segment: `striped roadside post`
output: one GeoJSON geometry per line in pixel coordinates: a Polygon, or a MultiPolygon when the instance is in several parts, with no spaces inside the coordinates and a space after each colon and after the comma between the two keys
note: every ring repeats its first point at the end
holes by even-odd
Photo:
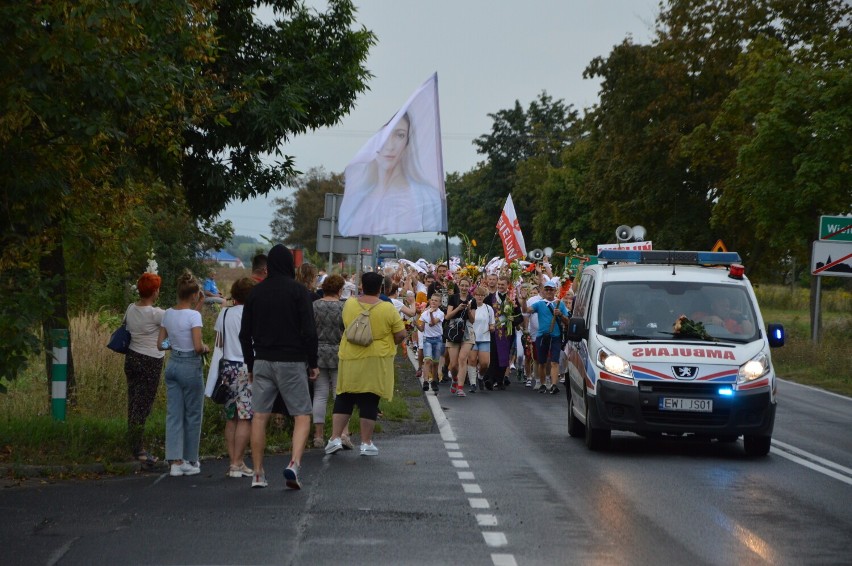
{"type": "Polygon", "coordinates": [[[52,414],[55,420],[60,421],[64,421],[66,417],[67,377],[67,367],[69,336],[69,331],[66,329],[53,329],[51,333],[53,346],[52,385],[52,414]]]}

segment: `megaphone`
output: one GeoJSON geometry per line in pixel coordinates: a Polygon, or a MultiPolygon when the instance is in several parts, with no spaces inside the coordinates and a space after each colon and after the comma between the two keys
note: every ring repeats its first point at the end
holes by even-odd
{"type": "Polygon", "coordinates": [[[544,258],[545,254],[543,250],[536,248],[529,252],[528,256],[532,261],[536,262],[540,261],[544,258]]]}
{"type": "Polygon", "coordinates": [[[554,252],[553,248],[551,247],[544,247],[543,252],[544,256],[548,257],[552,257],[554,252]]]}
{"type": "Polygon", "coordinates": [[[633,231],[628,225],[622,225],[617,228],[615,233],[616,237],[619,242],[624,242],[628,241],[633,238],[633,231]]]}
{"type": "Polygon", "coordinates": [[[632,231],[633,239],[638,242],[644,241],[646,234],[646,230],[642,225],[633,226],[632,231]]]}

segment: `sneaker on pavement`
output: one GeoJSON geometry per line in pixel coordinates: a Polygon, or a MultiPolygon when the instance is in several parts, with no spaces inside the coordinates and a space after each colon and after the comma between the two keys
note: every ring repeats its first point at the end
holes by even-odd
{"type": "Polygon", "coordinates": [[[431,390],[437,393],[439,389],[438,383],[436,380],[432,380],[434,381],[431,381],[431,390]]]}
{"type": "Polygon", "coordinates": [[[300,466],[293,461],[292,460],[286,469],[285,469],[283,473],[285,480],[286,486],[292,489],[297,490],[301,489],[301,484],[298,477],[300,466]]]}
{"type": "Polygon", "coordinates": [[[251,486],[253,488],[265,488],[269,485],[265,477],[265,473],[261,472],[254,474],[253,479],[251,486]]]}
{"type": "Polygon", "coordinates": [[[566,380],[566,378],[564,374],[560,377],[559,382],[560,383],[564,384],[566,380]]]}
{"type": "Polygon", "coordinates": [[[456,384],[454,383],[453,383],[450,388],[450,392],[451,394],[455,394],[458,388],[456,384]]]}
{"type": "Polygon", "coordinates": [[[424,379],[422,388],[424,392],[429,391],[429,383],[426,379],[425,381],[424,379]]]}
{"type": "Polygon", "coordinates": [[[174,463],[170,465],[170,476],[176,477],[185,475],[182,469],[182,464],[178,464],[174,463]]]}
{"type": "Polygon", "coordinates": [[[378,456],[378,449],[372,442],[368,444],[362,443],[360,447],[360,456],[378,456]]]}
{"type": "Polygon", "coordinates": [[[525,383],[525,387],[529,387],[528,388],[532,387],[533,384],[532,379],[528,378],[525,383]]]}
{"type": "Polygon", "coordinates": [[[200,473],[200,463],[196,462],[193,463],[184,461],[184,463],[179,466],[184,475],[196,475],[200,473]]]}
{"type": "Polygon", "coordinates": [[[456,388],[455,395],[458,397],[466,397],[466,395],[463,388],[458,388],[457,390],[456,388]]]}
{"type": "Polygon", "coordinates": [[[547,388],[545,384],[540,384],[540,386],[538,388],[538,392],[541,393],[545,393],[547,390],[547,388]]]}
{"type": "Polygon", "coordinates": [[[342,434],[340,438],[343,448],[347,450],[353,450],[354,446],[348,434],[342,434]]]}
{"type": "Polygon", "coordinates": [[[551,388],[549,392],[550,394],[554,395],[558,393],[559,393],[560,389],[554,384],[551,388]]]}
{"type": "Polygon", "coordinates": [[[316,448],[324,448],[326,444],[323,438],[321,437],[315,437],[313,440],[313,447],[316,448]]]}
{"type": "Polygon", "coordinates": [[[339,451],[344,449],[342,441],[339,437],[335,439],[330,439],[325,447],[325,454],[333,454],[339,451]]]}
{"type": "Polygon", "coordinates": [[[228,477],[234,478],[251,477],[254,473],[252,469],[248,467],[244,462],[238,466],[229,466],[228,477]]]}
{"type": "Polygon", "coordinates": [[[469,390],[470,393],[475,393],[477,392],[477,388],[475,384],[471,384],[469,390]]]}

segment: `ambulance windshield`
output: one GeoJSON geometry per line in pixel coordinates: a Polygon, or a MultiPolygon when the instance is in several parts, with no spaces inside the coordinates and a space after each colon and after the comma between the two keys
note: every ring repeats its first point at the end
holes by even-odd
{"type": "Polygon", "coordinates": [[[602,335],[617,339],[664,338],[711,340],[738,342],[750,342],[758,338],[757,319],[745,287],[689,282],[613,282],[603,285],[598,324],[602,335]]]}

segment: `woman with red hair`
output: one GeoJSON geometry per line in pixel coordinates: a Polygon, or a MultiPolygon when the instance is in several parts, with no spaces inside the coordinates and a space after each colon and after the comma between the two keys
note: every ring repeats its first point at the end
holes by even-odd
{"type": "Polygon", "coordinates": [[[124,370],[127,378],[128,420],[128,442],[133,455],[146,468],[151,468],[159,460],[144,449],[143,444],[144,427],[152,408],[159,384],[165,353],[157,348],[157,341],[165,310],[154,306],[159,296],[161,279],[156,273],[145,272],[138,280],[137,287],[140,297],[138,301],[129,305],[125,314],[126,326],[131,335],[129,350],[126,356],[124,370]]]}

